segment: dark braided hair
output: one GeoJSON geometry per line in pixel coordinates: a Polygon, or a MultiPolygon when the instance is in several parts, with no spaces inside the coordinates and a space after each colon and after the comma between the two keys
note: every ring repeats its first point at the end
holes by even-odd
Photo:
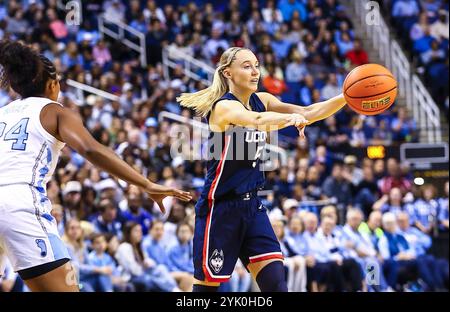
{"type": "Polygon", "coordinates": [[[17,41],[3,40],[0,43],[0,87],[4,89],[10,87],[17,93],[23,97],[38,96],[44,96],[46,84],[49,79],[56,80],[57,74],[55,66],[49,59],[33,50],[29,47],[17,41]]]}

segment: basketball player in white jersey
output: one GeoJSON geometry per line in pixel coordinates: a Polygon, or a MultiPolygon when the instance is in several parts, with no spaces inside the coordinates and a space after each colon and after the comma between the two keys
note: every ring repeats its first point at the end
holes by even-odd
{"type": "Polygon", "coordinates": [[[50,213],[52,205],[46,195],[46,184],[54,171],[61,150],[66,144],[99,168],[131,184],[136,185],[149,194],[164,213],[162,201],[166,196],[172,196],[188,202],[191,198],[190,193],[155,184],[143,177],[123,161],[111,150],[96,141],[85,128],[79,116],[57,102],[60,87],[55,68],[51,61],[21,43],[9,41],[0,41],[0,83],[3,88],[11,87],[22,98],[0,108],[0,242],[14,268],[32,291],[78,291],[78,287],[68,253],[58,234],[56,222],[50,213]]]}

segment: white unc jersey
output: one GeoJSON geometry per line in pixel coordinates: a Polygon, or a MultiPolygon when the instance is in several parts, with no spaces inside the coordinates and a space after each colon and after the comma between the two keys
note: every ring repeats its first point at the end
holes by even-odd
{"type": "Polygon", "coordinates": [[[14,271],[19,271],[63,259],[70,259],[67,249],[59,236],[56,219],[51,215],[51,203],[46,194],[46,185],[56,167],[61,149],[64,147],[64,143],[59,141],[47,132],[42,126],[40,120],[40,114],[43,107],[54,102],[47,98],[35,97],[30,97],[14,101],[0,109],[0,248],[4,250],[13,267],[14,271]]]}
{"type": "Polygon", "coordinates": [[[52,175],[57,163],[61,149],[64,147],[64,143],[58,140],[48,133],[42,126],[40,120],[40,113],[43,107],[51,103],[56,103],[48,98],[38,97],[28,97],[28,98],[16,100],[0,108],[0,186],[16,184],[27,184],[35,187],[41,195],[45,196],[46,192],[46,184],[52,175]]]}

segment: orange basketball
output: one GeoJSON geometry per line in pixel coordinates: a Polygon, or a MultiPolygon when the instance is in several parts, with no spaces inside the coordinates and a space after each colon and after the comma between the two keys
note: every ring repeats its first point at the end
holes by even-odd
{"type": "Polygon", "coordinates": [[[354,68],[347,76],[343,85],[343,93],[348,105],[356,112],[366,115],[376,115],[381,113],[390,107],[393,103],[397,94],[397,81],[388,69],[378,64],[366,64],[354,68]]]}

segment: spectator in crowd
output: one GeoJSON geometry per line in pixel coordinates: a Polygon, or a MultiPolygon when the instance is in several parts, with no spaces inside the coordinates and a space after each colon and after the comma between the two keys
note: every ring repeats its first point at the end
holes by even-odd
{"type": "Polygon", "coordinates": [[[425,12],[421,12],[419,16],[419,20],[413,25],[410,31],[410,40],[415,41],[420,39],[425,35],[425,31],[428,27],[429,29],[428,17],[427,13],[424,11],[425,12]]]}
{"type": "Polygon", "coordinates": [[[71,262],[77,273],[81,291],[86,292],[92,292],[94,289],[90,277],[94,274],[103,272],[107,272],[93,266],[88,263],[88,251],[84,236],[84,232],[79,221],[75,218],[71,218],[66,224],[64,236],[62,238],[67,247],[71,258],[71,262]]]}
{"type": "Polygon", "coordinates": [[[303,185],[305,192],[306,198],[307,198],[315,200],[323,199],[324,195],[322,192],[322,188],[320,184],[320,177],[319,170],[317,166],[312,166],[308,168],[306,176],[306,180],[304,181],[303,185]]]}
{"type": "Polygon", "coordinates": [[[412,118],[408,117],[406,107],[400,106],[398,110],[397,117],[393,119],[391,126],[392,131],[393,129],[394,140],[404,141],[409,142],[413,140],[415,136],[416,126],[415,122],[412,118]]]}
{"type": "Polygon", "coordinates": [[[327,99],[338,95],[342,91],[338,83],[336,75],[337,74],[331,73],[328,76],[327,84],[322,88],[321,93],[321,98],[323,99],[327,99]]]}
{"type": "Polygon", "coordinates": [[[162,239],[164,235],[164,222],[156,219],[152,221],[150,227],[149,234],[144,237],[142,244],[142,248],[149,258],[153,259],[157,264],[164,265],[168,267],[169,265],[167,254],[168,247],[163,243],[162,239]]]}
{"type": "Polygon", "coordinates": [[[87,263],[94,267],[94,273],[89,276],[89,280],[91,285],[94,289],[94,291],[107,292],[113,292],[113,285],[111,276],[115,269],[115,264],[113,260],[110,255],[106,253],[107,248],[107,244],[106,239],[104,234],[99,233],[93,235],[91,239],[91,245],[93,250],[89,253],[87,259],[87,263]]]}
{"type": "Polygon", "coordinates": [[[114,235],[105,235],[107,243],[107,247],[106,251],[114,262],[114,266],[115,268],[111,277],[114,291],[127,292],[135,292],[136,288],[130,280],[131,279],[131,275],[123,270],[123,269],[119,264],[115,256],[117,250],[120,244],[119,239],[114,235]]]}
{"type": "Polygon", "coordinates": [[[363,178],[363,170],[359,167],[358,166],[357,161],[358,161],[356,156],[352,155],[348,155],[344,157],[344,163],[342,173],[345,179],[350,183],[351,183],[352,188],[356,187],[362,180],[363,178]]]}
{"type": "Polygon", "coordinates": [[[166,18],[162,9],[158,7],[157,6],[156,2],[153,0],[148,0],[146,4],[146,6],[143,12],[144,17],[149,21],[153,18],[157,18],[159,20],[163,23],[166,23],[166,18]]]}
{"type": "Polygon", "coordinates": [[[268,0],[267,2],[266,0],[265,6],[261,11],[264,21],[269,23],[275,20],[278,24],[279,23],[283,22],[283,16],[281,12],[275,5],[276,1],[272,0],[268,0]]]}
{"type": "Polygon", "coordinates": [[[342,171],[343,169],[341,164],[336,163],[333,167],[331,176],[326,179],[322,186],[323,191],[325,195],[331,198],[333,197],[337,199],[338,205],[345,207],[351,203],[351,191],[350,184],[344,179],[342,171]]]}
{"type": "Polygon", "coordinates": [[[370,213],[370,214],[367,220],[367,222],[362,222],[359,227],[358,230],[361,234],[366,236],[370,238],[374,247],[377,251],[377,253],[379,253],[378,246],[378,242],[380,238],[384,235],[382,228],[381,229],[382,213],[379,211],[375,210],[370,213]]]}
{"type": "Polygon", "coordinates": [[[192,240],[193,234],[193,229],[189,223],[185,222],[179,222],[176,233],[178,240],[178,244],[174,246],[169,250],[168,254],[168,258],[172,275],[178,281],[179,279],[180,288],[184,291],[192,291],[194,269],[193,262],[192,240]],[[173,273],[177,273],[174,275],[173,273]]]}
{"type": "Polygon", "coordinates": [[[170,248],[170,247],[178,242],[176,232],[179,222],[186,221],[187,215],[187,210],[185,206],[179,201],[175,201],[165,222],[164,223],[164,235],[162,239],[163,243],[170,248]]]}
{"type": "Polygon", "coordinates": [[[29,25],[28,21],[24,18],[22,9],[17,9],[13,17],[8,19],[7,22],[7,26],[6,31],[16,35],[25,35],[29,26],[29,25]]]}
{"type": "Polygon", "coordinates": [[[365,216],[368,217],[372,210],[372,207],[376,200],[379,196],[379,190],[373,172],[372,165],[364,166],[362,170],[362,180],[358,184],[353,187],[354,202],[354,206],[360,209],[364,212],[365,216]]]}
{"type": "Polygon", "coordinates": [[[392,16],[395,17],[401,17],[399,18],[405,17],[416,16],[419,14],[420,10],[419,4],[418,4],[417,0],[398,0],[393,3],[392,10],[392,16]]]}
{"type": "Polygon", "coordinates": [[[434,186],[430,184],[425,184],[420,189],[421,196],[414,202],[413,207],[412,219],[411,222],[421,231],[426,234],[433,234],[433,231],[436,229],[438,221],[437,218],[438,208],[438,204],[435,198],[435,193],[436,191],[434,186]]]}
{"type": "Polygon", "coordinates": [[[340,35],[340,37],[336,38],[336,43],[339,50],[339,52],[341,55],[345,55],[351,51],[355,49],[353,41],[352,41],[349,33],[347,32],[342,32],[340,35]]]}
{"type": "Polygon", "coordinates": [[[339,125],[335,115],[332,115],[325,120],[325,124],[321,130],[320,139],[326,140],[326,144],[327,148],[331,153],[338,154],[349,154],[351,148],[348,128],[344,127],[339,127],[339,125]]]}
{"type": "Polygon", "coordinates": [[[433,255],[427,254],[427,250],[431,247],[432,241],[430,236],[411,226],[409,220],[409,215],[404,212],[400,212],[397,216],[397,221],[399,229],[399,233],[404,236],[410,246],[414,248],[418,265],[422,267],[427,267],[434,279],[436,286],[436,290],[444,290],[444,282],[447,281],[447,286],[448,288],[449,268],[449,263],[444,259],[436,259],[433,255]]]}
{"type": "Polygon", "coordinates": [[[376,145],[383,145],[387,146],[392,144],[393,137],[390,126],[389,121],[386,119],[381,119],[379,123],[377,128],[374,131],[372,137],[371,144],[376,145]]]}
{"type": "Polygon", "coordinates": [[[422,63],[426,65],[433,63],[442,62],[445,60],[446,54],[444,50],[440,46],[438,41],[437,40],[433,40],[432,42],[431,40],[431,48],[421,53],[420,55],[422,63]]]}
{"type": "Polygon", "coordinates": [[[124,21],[125,17],[125,11],[126,9],[121,0],[113,0],[103,3],[105,14],[109,19],[113,20],[124,21]]]}
{"type": "Polygon", "coordinates": [[[444,190],[445,193],[443,197],[439,198],[438,202],[439,208],[438,220],[439,224],[439,230],[443,232],[447,232],[448,234],[449,228],[449,183],[448,179],[445,183],[444,190]]]}
{"type": "Polygon", "coordinates": [[[377,257],[377,251],[373,242],[369,235],[365,235],[358,230],[363,220],[363,213],[358,209],[351,209],[347,211],[346,222],[343,228],[344,237],[348,248],[352,251],[350,254],[361,265],[361,269],[365,275],[369,274],[368,268],[373,268],[374,271],[379,273],[373,276],[378,278],[378,280],[369,280],[369,284],[365,286],[377,291],[385,291],[389,289],[382,271],[382,264],[377,257]]]}
{"type": "Polygon", "coordinates": [[[432,0],[420,0],[420,4],[422,9],[428,12],[429,12],[430,16],[431,16],[435,17],[440,8],[442,4],[442,1],[432,0]]]}
{"type": "Polygon", "coordinates": [[[318,292],[329,291],[333,289],[336,283],[336,279],[333,273],[336,272],[336,268],[334,268],[337,264],[334,262],[328,262],[328,250],[323,246],[323,242],[320,241],[317,234],[318,218],[315,213],[306,212],[303,217],[305,227],[304,236],[307,246],[307,250],[305,256],[309,256],[310,260],[307,266],[307,275],[309,287],[313,292],[318,292]]]}
{"type": "Polygon", "coordinates": [[[345,55],[352,65],[356,67],[357,66],[363,65],[369,63],[368,55],[366,51],[363,49],[361,40],[357,38],[354,42],[354,45],[352,50],[347,51],[346,55],[345,55]]]}
{"type": "Polygon", "coordinates": [[[246,292],[250,291],[251,285],[251,276],[242,263],[240,259],[239,258],[236,264],[236,265],[229,283],[230,283],[230,291],[233,292],[246,292]]]}
{"type": "Polygon", "coordinates": [[[299,16],[299,17],[302,22],[306,20],[308,12],[305,6],[301,1],[295,0],[280,0],[278,4],[278,8],[281,12],[283,19],[284,22],[290,22],[294,13],[294,12],[298,12],[299,16]]]}
{"type": "Polygon", "coordinates": [[[320,220],[321,220],[326,217],[329,217],[333,219],[335,224],[332,234],[337,237],[337,238],[342,239],[343,232],[343,228],[340,222],[339,221],[342,216],[339,215],[337,207],[334,205],[325,205],[320,211],[320,220]]]}
{"type": "Polygon", "coordinates": [[[289,50],[291,46],[291,42],[285,39],[284,34],[280,31],[282,30],[277,30],[279,31],[276,31],[271,42],[271,46],[277,61],[279,61],[285,59],[288,55],[289,50]]]}
{"type": "Polygon", "coordinates": [[[65,222],[66,222],[73,217],[75,217],[80,220],[84,219],[87,217],[84,211],[82,211],[81,200],[81,194],[82,188],[81,184],[77,181],[68,181],[62,191],[63,198],[62,203],[65,209],[64,214],[64,218],[65,222]]]}
{"type": "Polygon", "coordinates": [[[302,234],[303,232],[303,224],[302,220],[298,214],[294,214],[289,220],[288,224],[288,228],[285,234],[287,240],[292,241],[290,245],[294,253],[302,255],[306,253],[307,248],[306,243],[302,234]]]}
{"type": "Polygon", "coordinates": [[[293,292],[305,292],[306,290],[307,279],[306,270],[306,259],[298,254],[294,251],[293,247],[296,243],[285,236],[285,226],[283,220],[279,219],[273,219],[271,223],[280,245],[284,258],[284,265],[287,272],[287,279],[288,291],[293,292]]]}
{"type": "MultiPolygon", "coordinates": [[[[211,38],[206,41],[203,49],[203,53],[206,59],[212,62],[213,57],[219,54],[217,49],[221,48],[223,52],[224,51],[229,48],[229,44],[226,40],[221,38],[222,34],[220,29],[217,27],[212,29],[211,34],[211,38]]],[[[215,65],[214,63],[211,65],[215,65]]]]}
{"type": "Polygon", "coordinates": [[[413,52],[417,55],[419,55],[431,49],[431,43],[436,40],[432,35],[431,37],[430,28],[428,27],[424,29],[424,35],[420,38],[413,42],[413,52]]]}
{"type": "Polygon", "coordinates": [[[123,232],[124,241],[119,246],[116,252],[115,257],[124,270],[131,275],[131,282],[135,285],[136,289],[147,291],[180,291],[175,281],[166,267],[162,265],[157,265],[155,261],[147,256],[144,252],[141,245],[142,241],[142,229],[140,225],[131,221],[125,224],[123,232]]]}
{"type": "MultiPolygon", "coordinates": [[[[444,104],[445,98],[448,97],[448,88],[444,87],[448,84],[448,80],[443,73],[448,72],[448,62],[445,61],[448,54],[448,29],[449,25],[448,20],[448,6],[440,1],[432,1],[402,0],[393,2],[391,14],[394,28],[402,39],[406,51],[412,49],[412,57],[416,61],[412,64],[417,65],[416,71],[423,79],[435,101],[440,105],[444,104]],[[409,41],[405,40],[407,34],[409,41]]],[[[382,3],[389,7],[388,3],[382,3]]]]}
{"type": "Polygon", "coordinates": [[[291,61],[286,67],[286,72],[285,74],[287,83],[299,83],[303,81],[305,77],[308,73],[307,69],[304,63],[300,54],[297,50],[293,50],[292,54],[291,55],[291,61]]]}
{"type": "Polygon", "coordinates": [[[120,240],[122,237],[122,224],[118,221],[117,216],[118,211],[112,200],[106,198],[100,201],[98,209],[100,213],[96,219],[93,222],[94,227],[96,232],[106,234],[116,235],[120,240]]]}
{"type": "Polygon", "coordinates": [[[409,213],[413,216],[414,211],[408,211],[408,206],[403,203],[403,196],[401,191],[399,187],[395,187],[390,190],[389,195],[384,195],[377,201],[373,205],[373,210],[378,210],[382,212],[382,213],[391,212],[396,215],[401,212],[405,212],[409,213]]]}
{"type": "Polygon", "coordinates": [[[290,196],[292,187],[292,183],[289,182],[289,176],[288,178],[289,169],[286,167],[281,167],[280,170],[279,176],[274,186],[274,189],[276,196],[282,197],[286,197],[290,196]]]}
{"type": "Polygon", "coordinates": [[[58,204],[53,204],[52,207],[51,215],[55,218],[55,220],[57,223],[58,232],[61,237],[64,235],[64,231],[63,212],[63,208],[62,206],[58,204]]]}
{"type": "Polygon", "coordinates": [[[108,69],[108,67],[111,63],[112,59],[111,54],[108,47],[106,46],[105,41],[101,40],[93,47],[93,58],[96,63],[104,69],[108,69]]]}
{"type": "Polygon", "coordinates": [[[333,232],[335,225],[335,219],[325,216],[321,221],[321,225],[317,232],[317,237],[325,251],[327,260],[331,270],[333,283],[330,285],[334,291],[341,291],[345,290],[350,291],[360,291],[363,289],[362,280],[363,280],[362,271],[358,263],[352,257],[346,257],[345,247],[342,240],[334,235],[333,232]],[[345,285],[347,281],[349,285],[345,285]]]}
{"type": "Polygon", "coordinates": [[[411,181],[402,176],[399,164],[397,159],[393,158],[388,158],[387,163],[387,175],[378,181],[379,188],[383,194],[388,194],[392,188],[397,187],[400,189],[403,195],[410,191],[412,186],[411,181]]]}
{"type": "Polygon", "coordinates": [[[265,90],[270,93],[276,96],[281,96],[282,93],[287,90],[287,87],[284,81],[276,78],[275,75],[275,69],[272,65],[267,68],[268,72],[268,75],[264,77],[262,83],[265,90]]]}
{"type": "Polygon", "coordinates": [[[126,203],[123,203],[122,214],[124,218],[128,221],[133,221],[142,225],[143,235],[147,235],[150,224],[153,218],[151,214],[142,207],[143,199],[143,195],[141,190],[137,187],[133,185],[129,185],[127,190],[126,197],[126,203]]]}
{"type": "Polygon", "coordinates": [[[417,261],[415,251],[409,244],[403,235],[398,232],[398,228],[396,218],[393,213],[388,212],[383,215],[382,220],[384,231],[384,236],[379,239],[378,246],[381,255],[384,260],[384,270],[388,284],[395,290],[399,290],[398,279],[399,270],[405,270],[410,273],[417,269],[420,278],[426,283],[427,289],[432,290],[434,289],[436,285],[432,272],[430,272],[428,266],[419,265],[417,261]]]}
{"type": "MultiPolygon", "coordinates": [[[[170,272],[171,276],[175,279],[180,289],[186,291],[192,288],[192,276],[189,270],[185,271],[181,270],[171,262],[169,254],[171,248],[179,245],[179,242],[174,242],[169,245],[163,239],[165,235],[164,222],[154,219],[151,224],[150,233],[143,239],[142,246],[143,251],[147,254],[148,258],[153,259],[157,265],[165,266],[170,272]]],[[[186,264],[186,259],[180,259],[181,263],[186,264]]],[[[190,255],[183,254],[183,256],[189,259],[190,255]]],[[[180,248],[182,251],[186,249],[180,248]]]]}
{"type": "Polygon", "coordinates": [[[431,35],[439,41],[446,40],[448,41],[449,37],[449,26],[448,15],[448,11],[442,10],[442,9],[438,12],[439,14],[438,19],[432,24],[430,26],[430,31],[431,35]]]}
{"type": "Polygon", "coordinates": [[[20,277],[18,273],[14,272],[14,270],[9,260],[4,253],[0,249],[0,292],[22,292],[29,291],[23,281],[20,277]]]}

